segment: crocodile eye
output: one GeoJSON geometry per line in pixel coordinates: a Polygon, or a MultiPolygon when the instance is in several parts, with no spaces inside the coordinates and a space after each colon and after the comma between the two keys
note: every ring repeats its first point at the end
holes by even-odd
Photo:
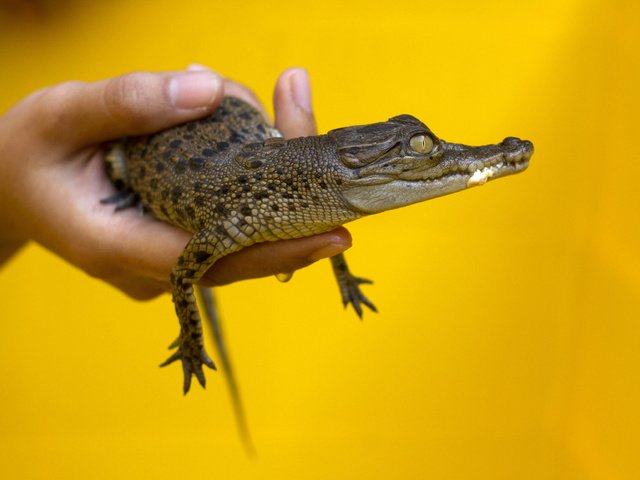
{"type": "Polygon", "coordinates": [[[431,138],[422,134],[413,136],[410,140],[410,145],[411,149],[419,153],[429,153],[433,148],[433,142],[431,138]]]}

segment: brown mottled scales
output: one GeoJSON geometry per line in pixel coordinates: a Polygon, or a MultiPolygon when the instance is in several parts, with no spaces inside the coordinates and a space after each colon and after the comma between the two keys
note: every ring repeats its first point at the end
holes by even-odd
{"type": "MultiPolygon", "coordinates": [[[[104,202],[115,203],[117,209],[139,204],[157,218],[192,232],[193,237],[178,260],[171,275],[173,301],[180,321],[180,336],[173,345],[177,350],[163,365],[180,359],[184,370],[184,392],[188,392],[192,374],[205,386],[202,364],[215,368],[203,347],[202,329],[193,286],[212,265],[223,256],[255,243],[307,236],[327,231],[361,216],[399,207],[482,184],[489,180],[524,170],[533,150],[531,142],[510,137],[498,144],[473,147],[445,142],[437,137],[419,120],[409,115],[401,115],[384,122],[338,129],[323,135],[284,140],[253,107],[236,98],[226,97],[212,116],[149,136],[128,139],[113,147],[108,156],[111,177],[120,189],[119,193],[104,202]]],[[[368,281],[351,275],[342,254],[332,259],[344,305],[352,304],[358,314],[362,314],[362,303],[375,311],[373,304],[360,292],[359,285],[368,281]]],[[[236,407],[239,401],[218,325],[215,321],[213,327],[221,361],[227,372],[236,407]]],[[[214,318],[212,298],[205,296],[208,314],[214,318]]]]}

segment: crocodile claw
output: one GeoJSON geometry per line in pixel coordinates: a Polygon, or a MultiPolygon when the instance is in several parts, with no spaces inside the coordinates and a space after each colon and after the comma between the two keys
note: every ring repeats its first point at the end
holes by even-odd
{"type": "Polygon", "coordinates": [[[363,312],[362,305],[364,305],[374,312],[378,312],[375,306],[362,292],[360,288],[360,284],[372,284],[373,282],[368,279],[359,277],[349,276],[345,282],[341,287],[342,299],[344,307],[346,308],[348,304],[351,304],[356,312],[359,318],[362,319],[363,312]]]}
{"type": "MultiPolygon", "coordinates": [[[[195,375],[202,388],[206,388],[206,380],[202,366],[203,364],[216,371],[216,366],[203,348],[192,350],[184,350],[180,345],[177,351],[172,354],[169,358],[159,366],[164,367],[178,360],[181,360],[183,369],[184,377],[183,392],[186,395],[190,389],[192,376],[195,375]]],[[[177,346],[175,341],[171,347],[177,346]]]]}
{"type": "Polygon", "coordinates": [[[141,206],[140,199],[139,195],[129,188],[118,192],[110,196],[100,200],[100,204],[111,205],[115,205],[115,213],[129,208],[135,206],[141,206]]]}
{"type": "Polygon", "coordinates": [[[331,260],[334,272],[340,291],[344,307],[351,303],[358,316],[362,319],[363,312],[362,305],[364,305],[374,312],[377,312],[377,308],[374,305],[362,292],[360,288],[360,284],[373,284],[371,280],[355,276],[350,272],[343,254],[339,254],[331,257],[331,260]]]}

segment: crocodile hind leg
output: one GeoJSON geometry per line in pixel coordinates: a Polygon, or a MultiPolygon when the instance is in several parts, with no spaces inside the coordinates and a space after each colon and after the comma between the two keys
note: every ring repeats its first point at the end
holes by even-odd
{"type": "Polygon", "coordinates": [[[117,190],[115,194],[100,200],[100,204],[115,205],[115,212],[117,212],[134,206],[138,207],[139,211],[143,212],[144,208],[140,200],[140,196],[132,189],[129,183],[126,166],[126,152],[123,144],[119,142],[110,145],[105,156],[105,164],[108,175],[117,190]]]}
{"type": "Polygon", "coordinates": [[[355,277],[350,271],[343,254],[339,254],[331,257],[331,261],[336,279],[338,283],[344,307],[351,304],[359,317],[362,318],[363,311],[361,304],[363,304],[376,313],[377,310],[373,303],[364,295],[360,289],[360,284],[369,284],[373,283],[371,280],[359,277],[355,277]]]}
{"type": "Polygon", "coordinates": [[[204,347],[201,321],[194,295],[193,285],[183,282],[173,286],[173,300],[176,312],[180,319],[181,329],[179,338],[170,346],[178,349],[160,366],[166,366],[177,360],[181,360],[184,374],[183,390],[185,394],[189,391],[192,375],[195,375],[201,385],[205,388],[206,382],[202,366],[203,364],[215,370],[215,365],[208,355],[204,347]]]}
{"type": "Polygon", "coordinates": [[[172,286],[172,295],[175,308],[180,324],[180,334],[178,338],[169,348],[178,348],[161,366],[166,366],[178,360],[182,363],[184,378],[183,390],[185,394],[189,391],[193,374],[204,388],[206,383],[202,365],[217,369],[205,350],[202,331],[202,324],[194,293],[194,285],[211,266],[215,261],[228,253],[237,250],[239,246],[219,241],[207,231],[201,231],[196,234],[187,245],[174,267],[170,278],[172,286]]]}

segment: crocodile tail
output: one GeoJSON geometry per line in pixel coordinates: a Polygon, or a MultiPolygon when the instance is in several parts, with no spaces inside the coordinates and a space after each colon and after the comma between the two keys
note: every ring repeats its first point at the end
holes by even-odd
{"type": "Polygon", "coordinates": [[[250,433],[242,400],[227,350],[221,326],[217,312],[214,295],[212,289],[198,286],[197,290],[204,305],[205,317],[210,329],[216,349],[218,353],[220,365],[227,384],[232,403],[238,431],[245,450],[249,456],[253,457],[256,453],[250,433]]]}

